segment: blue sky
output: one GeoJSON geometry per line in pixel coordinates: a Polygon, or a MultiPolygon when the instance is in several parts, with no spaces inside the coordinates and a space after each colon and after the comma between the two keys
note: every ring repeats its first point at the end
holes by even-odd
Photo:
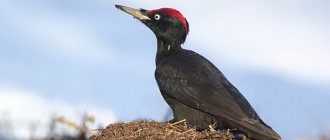
{"type": "Polygon", "coordinates": [[[116,121],[126,121],[143,118],[162,120],[166,113],[168,107],[160,94],[154,78],[156,43],[153,33],[142,24],[128,15],[114,8],[114,4],[120,4],[138,8],[152,9],[164,7],[172,7],[181,11],[190,22],[190,33],[183,47],[198,52],[213,62],[245,96],[263,119],[286,139],[298,139],[305,137],[312,139],[321,133],[330,133],[329,109],[330,103],[330,39],[330,18],[329,1],[296,0],[286,1],[224,1],[212,0],[207,2],[201,1],[192,1],[188,3],[184,1],[122,1],[118,2],[102,0],[87,1],[71,0],[46,1],[38,0],[25,1],[21,0],[0,1],[0,113],[9,114],[13,122],[13,128],[16,134],[23,137],[28,135],[29,122],[37,122],[41,124],[47,124],[47,118],[54,114],[58,114],[74,118],[80,113],[86,111],[95,116],[99,123],[106,124],[116,121]],[[26,122],[25,125],[18,125],[14,122],[26,122]]]}

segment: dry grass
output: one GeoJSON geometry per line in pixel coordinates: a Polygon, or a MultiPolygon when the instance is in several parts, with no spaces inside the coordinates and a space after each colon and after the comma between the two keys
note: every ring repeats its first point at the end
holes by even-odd
{"type": "Polygon", "coordinates": [[[129,140],[133,139],[152,140],[191,140],[202,139],[223,140],[231,140],[234,138],[233,134],[228,131],[216,131],[210,125],[210,129],[202,131],[196,131],[195,129],[188,127],[187,123],[183,120],[175,123],[161,122],[142,120],[138,120],[140,121],[136,121],[125,123],[117,123],[111,124],[97,134],[91,137],[90,140],[125,140],[129,139],[129,140]]]}

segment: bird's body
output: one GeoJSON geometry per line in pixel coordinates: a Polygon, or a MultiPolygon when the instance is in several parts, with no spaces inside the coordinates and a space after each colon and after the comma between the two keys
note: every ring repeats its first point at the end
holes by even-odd
{"type": "MultiPolygon", "coordinates": [[[[248,136],[259,136],[256,138],[264,140],[271,139],[275,139],[279,136],[275,133],[268,133],[267,135],[273,138],[264,137],[262,133],[272,132],[273,130],[263,122],[245,98],[225,77],[218,68],[205,58],[197,53],[186,49],[175,49],[177,50],[167,52],[166,57],[162,57],[160,60],[156,60],[156,67],[155,76],[162,95],[173,111],[175,121],[179,121],[185,119],[198,129],[202,130],[210,127],[208,125],[216,124],[216,128],[236,128],[240,130],[248,136]],[[243,131],[245,130],[256,130],[254,131],[243,131]]],[[[159,47],[166,47],[166,45],[159,47]]]]}
{"type": "Polygon", "coordinates": [[[181,48],[181,44],[184,42],[189,30],[188,23],[178,11],[169,9],[170,8],[149,11],[141,10],[142,15],[133,15],[136,13],[125,11],[125,7],[119,7],[119,8],[135,17],[139,17],[141,21],[149,27],[156,35],[158,43],[157,48],[155,77],[161,93],[164,98],[171,108],[173,112],[175,121],[179,121],[185,119],[193,126],[202,130],[207,128],[211,125],[215,124],[217,128],[237,129],[252,139],[261,140],[278,140],[282,138],[270,127],[264,123],[246,99],[225,77],[215,65],[199,54],[192,51],[181,48]]]}

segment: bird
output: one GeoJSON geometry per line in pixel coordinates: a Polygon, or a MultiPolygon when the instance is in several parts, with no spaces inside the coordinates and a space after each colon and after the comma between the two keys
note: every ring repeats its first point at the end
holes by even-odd
{"type": "Polygon", "coordinates": [[[189,32],[189,24],[187,20],[178,10],[171,8],[162,8],[153,10],[137,9],[120,5],[115,5],[116,8],[132,16],[140,21],[154,33],[157,39],[157,45],[155,78],[162,96],[173,111],[174,121],[186,120],[192,126],[199,130],[204,130],[210,127],[210,125],[215,124],[216,128],[235,129],[250,139],[261,140],[279,140],[282,138],[273,129],[262,120],[247,100],[234,85],[231,84],[220,70],[216,66],[203,56],[191,50],[182,48],[183,45],[189,32]]]}

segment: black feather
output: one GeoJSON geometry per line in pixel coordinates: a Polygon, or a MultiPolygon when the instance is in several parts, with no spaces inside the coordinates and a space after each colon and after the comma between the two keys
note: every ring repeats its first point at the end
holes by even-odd
{"type": "Polygon", "coordinates": [[[155,75],[158,85],[163,96],[172,108],[176,120],[185,119],[190,123],[200,129],[208,128],[208,125],[216,123],[218,128],[236,128],[238,129],[247,135],[259,139],[279,139],[278,134],[262,121],[258,115],[246,99],[224,76],[210,61],[198,54],[192,51],[182,49],[172,53],[157,64],[155,75]]]}

